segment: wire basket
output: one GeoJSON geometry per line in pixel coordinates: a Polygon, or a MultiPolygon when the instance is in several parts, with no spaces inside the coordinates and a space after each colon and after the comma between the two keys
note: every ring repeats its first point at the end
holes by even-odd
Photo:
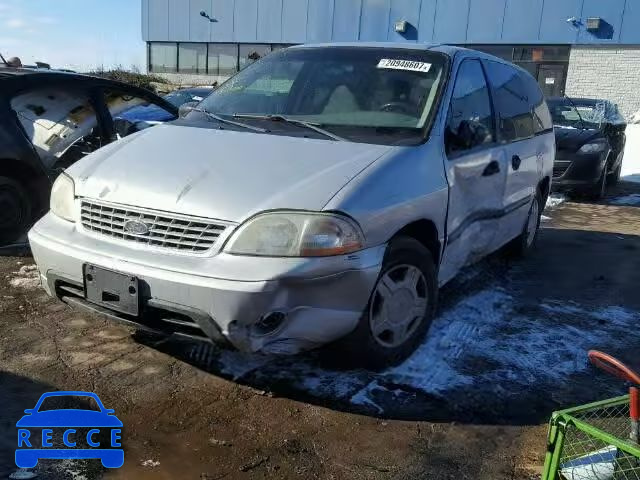
{"type": "Polygon", "coordinates": [[[547,450],[542,480],[640,480],[640,446],[630,439],[632,424],[630,417],[630,396],[626,395],[615,398],[556,412],[552,415],[549,426],[547,450]]]}

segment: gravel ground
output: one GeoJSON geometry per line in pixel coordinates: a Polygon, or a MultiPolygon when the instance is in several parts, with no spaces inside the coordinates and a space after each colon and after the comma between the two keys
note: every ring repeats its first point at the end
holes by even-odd
{"type": "Polygon", "coordinates": [[[14,472],[15,424],[25,408],[31,408],[42,393],[53,390],[88,390],[97,393],[124,423],[125,467],[105,472],[97,462],[41,461],[35,471],[39,478],[70,479],[122,478],[247,479],[259,478],[396,479],[530,479],[539,474],[543,458],[547,416],[555,409],[621,393],[625,386],[592,370],[585,361],[587,348],[600,348],[633,362],[638,340],[631,333],[640,319],[640,255],[639,184],[624,183],[598,204],[558,200],[546,213],[537,251],[525,261],[512,262],[499,254],[466,270],[459,278],[443,289],[440,313],[422,347],[403,365],[378,374],[362,371],[343,371],[318,353],[289,358],[271,358],[222,350],[211,346],[137,334],[101,318],[81,313],[48,298],[37,286],[37,274],[29,257],[0,257],[0,479],[14,472]]]}

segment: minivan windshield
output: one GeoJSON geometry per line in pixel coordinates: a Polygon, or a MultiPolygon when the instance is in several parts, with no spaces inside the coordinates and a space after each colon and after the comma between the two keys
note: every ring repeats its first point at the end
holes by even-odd
{"type": "Polygon", "coordinates": [[[288,49],[273,53],[246,68],[221,86],[199,105],[199,109],[227,118],[268,129],[268,133],[308,135],[320,138],[333,138],[303,127],[302,121],[350,141],[395,144],[416,144],[422,142],[439,103],[441,87],[445,76],[446,57],[442,54],[423,50],[361,47],[312,47],[288,49]]]}

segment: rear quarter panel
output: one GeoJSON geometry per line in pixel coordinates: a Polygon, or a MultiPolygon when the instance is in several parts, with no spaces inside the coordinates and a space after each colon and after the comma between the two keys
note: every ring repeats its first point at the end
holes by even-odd
{"type": "Polygon", "coordinates": [[[364,232],[367,246],[373,246],[385,243],[406,225],[419,220],[430,220],[435,224],[441,245],[443,245],[448,197],[448,187],[439,150],[432,147],[438,140],[432,137],[430,141],[423,145],[412,147],[397,147],[365,169],[330,200],[323,209],[327,211],[342,211],[358,221],[364,232]]]}

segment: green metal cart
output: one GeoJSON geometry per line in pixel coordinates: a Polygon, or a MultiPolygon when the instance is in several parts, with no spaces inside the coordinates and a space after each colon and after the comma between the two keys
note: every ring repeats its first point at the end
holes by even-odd
{"type": "MultiPolygon", "coordinates": [[[[631,387],[628,395],[555,412],[551,417],[548,434],[548,443],[542,480],[640,480],[640,446],[638,442],[640,411],[640,398],[637,387],[631,387]]],[[[635,385],[640,385],[640,376],[614,358],[601,352],[591,351],[588,356],[592,363],[604,370],[635,385]]]]}

